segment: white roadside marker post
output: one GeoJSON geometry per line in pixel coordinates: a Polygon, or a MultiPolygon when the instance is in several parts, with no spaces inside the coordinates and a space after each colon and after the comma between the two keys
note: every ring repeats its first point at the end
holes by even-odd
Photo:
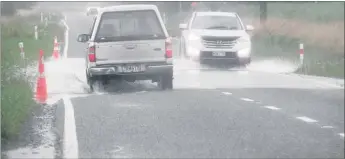
{"type": "Polygon", "coordinates": [[[48,19],[49,18],[45,17],[45,27],[49,26],[48,25],[48,19]]]}
{"type": "Polygon", "coordinates": [[[299,46],[299,53],[300,65],[302,69],[303,74],[305,70],[304,63],[304,47],[303,43],[300,43],[299,46]]]}
{"type": "Polygon", "coordinates": [[[304,61],[304,45],[301,43],[300,42],[299,48],[300,60],[300,64],[303,65],[304,61]]]}
{"type": "MultiPolygon", "coordinates": [[[[22,64],[24,68],[26,68],[25,54],[24,50],[24,46],[23,42],[19,42],[18,44],[20,51],[20,55],[22,60],[22,64]]],[[[25,74],[26,74],[26,70],[25,69],[25,74]]]]}
{"type": "Polygon", "coordinates": [[[43,23],[43,19],[44,21],[43,16],[43,12],[42,11],[40,15],[40,19],[41,23],[43,23]]]}
{"type": "Polygon", "coordinates": [[[38,26],[36,24],[34,27],[35,34],[34,32],[35,36],[35,40],[38,40],[38,26]]]}

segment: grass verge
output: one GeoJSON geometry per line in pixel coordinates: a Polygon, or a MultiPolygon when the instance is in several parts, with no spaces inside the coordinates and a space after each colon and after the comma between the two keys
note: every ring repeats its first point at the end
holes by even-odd
{"type": "Polygon", "coordinates": [[[29,64],[38,60],[39,49],[42,49],[45,53],[45,58],[50,57],[53,49],[53,40],[54,36],[59,36],[63,38],[64,29],[55,22],[48,23],[49,25],[40,24],[39,16],[34,15],[29,17],[14,17],[12,19],[1,25],[1,78],[2,76],[1,85],[1,135],[2,143],[8,140],[14,139],[20,132],[23,123],[30,115],[31,110],[38,106],[33,99],[34,95],[32,91],[31,83],[25,75],[18,75],[17,73],[20,68],[24,68],[29,64]],[[24,43],[25,61],[21,58],[18,45],[19,41],[24,43]],[[34,25],[38,23],[39,37],[38,41],[34,39],[34,25]]]}
{"type": "MultiPolygon", "coordinates": [[[[330,77],[340,78],[344,78],[344,52],[340,52],[335,49],[323,47],[314,43],[305,43],[304,46],[305,53],[304,56],[304,64],[295,72],[297,73],[311,75],[330,77]]],[[[267,32],[262,32],[253,36],[253,50],[255,50],[254,56],[258,58],[267,58],[271,57],[285,59],[294,62],[299,62],[299,43],[303,41],[303,40],[296,38],[289,37],[288,35],[283,35],[271,34],[267,32]]]]}

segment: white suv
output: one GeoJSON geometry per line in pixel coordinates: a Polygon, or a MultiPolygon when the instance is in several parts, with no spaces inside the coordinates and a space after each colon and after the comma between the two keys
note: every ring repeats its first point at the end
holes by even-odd
{"type": "Polygon", "coordinates": [[[218,63],[222,61],[228,63],[243,65],[249,64],[251,60],[251,40],[250,35],[246,32],[255,29],[249,25],[245,27],[237,13],[227,12],[194,12],[191,18],[188,22],[188,24],[180,24],[180,28],[182,31],[180,42],[180,54],[183,56],[198,60],[202,63],[206,63],[208,61],[214,61],[218,63]]]}
{"type": "Polygon", "coordinates": [[[88,46],[85,59],[86,61],[86,77],[92,91],[94,85],[103,86],[111,79],[121,79],[131,82],[138,80],[152,80],[152,82],[157,82],[161,89],[173,89],[173,74],[172,51],[172,43],[164,24],[159,11],[155,5],[117,5],[119,6],[106,7],[99,9],[99,14],[95,17],[93,25],[89,34],[82,34],[78,36],[78,42],[88,43],[88,46]]]}

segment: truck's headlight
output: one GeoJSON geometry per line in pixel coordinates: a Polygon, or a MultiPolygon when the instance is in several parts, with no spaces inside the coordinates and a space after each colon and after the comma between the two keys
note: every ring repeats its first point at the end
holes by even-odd
{"type": "Polygon", "coordinates": [[[251,49],[249,48],[244,48],[246,49],[242,49],[237,52],[237,54],[239,58],[249,57],[251,53],[251,49]]]}
{"type": "Polygon", "coordinates": [[[194,34],[189,34],[188,39],[189,40],[194,41],[202,39],[199,37],[201,36],[198,36],[194,34]]]}

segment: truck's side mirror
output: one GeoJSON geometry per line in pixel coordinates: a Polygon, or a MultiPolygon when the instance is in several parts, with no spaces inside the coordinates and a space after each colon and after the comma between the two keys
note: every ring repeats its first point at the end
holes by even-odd
{"type": "Polygon", "coordinates": [[[84,43],[88,41],[90,39],[90,35],[88,34],[81,34],[79,35],[78,36],[77,41],[80,42],[84,43]]]}

